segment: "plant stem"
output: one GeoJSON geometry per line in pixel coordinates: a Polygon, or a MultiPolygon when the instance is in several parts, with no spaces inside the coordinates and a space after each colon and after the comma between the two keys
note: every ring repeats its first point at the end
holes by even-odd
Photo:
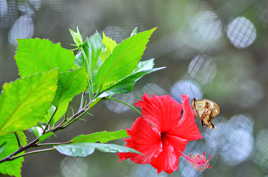
{"type": "Polygon", "coordinates": [[[64,124],[64,123],[63,121],[60,127],[63,129],[67,127],[78,120],[80,120],[81,117],[91,108],[101,100],[101,98],[98,98],[94,100],[90,103],[86,105],[83,109],[79,109],[79,111],[70,118],[69,117],[70,121],[64,124]]]}
{"type": "Polygon", "coordinates": [[[80,111],[82,109],[84,105],[84,100],[85,102],[84,98],[85,100],[85,92],[83,92],[81,96],[79,108],[80,111]]]}
{"type": "Polygon", "coordinates": [[[37,144],[38,147],[45,146],[53,146],[67,144],[71,142],[69,141],[65,142],[61,142],[49,143],[41,143],[37,144]]]}
{"type": "MultiPolygon", "coordinates": [[[[22,146],[16,151],[12,153],[6,157],[0,160],[0,163],[7,161],[10,161],[26,155],[31,154],[48,151],[53,150],[55,149],[53,148],[43,149],[27,152],[21,155],[17,155],[20,153],[26,150],[31,148],[40,146],[40,144],[38,144],[39,140],[39,138],[37,138],[28,144],[24,146],[22,146]]],[[[64,123],[66,122],[62,122],[59,124],[54,128],[49,130],[45,130],[43,134],[50,132],[52,132],[54,133],[67,127],[73,123],[77,120],[100,100],[99,98],[98,100],[94,100],[93,102],[88,104],[76,113],[74,114],[69,118],[70,122],[67,122],[66,126],[64,123]]],[[[49,144],[52,145],[54,144],[49,144]]],[[[46,129],[48,129],[47,127],[46,129]]],[[[47,143],[46,145],[48,145],[47,143]]],[[[53,118],[53,115],[52,116],[53,118]]],[[[41,145],[42,147],[42,144],[41,145]]]]}
{"type": "Polygon", "coordinates": [[[121,100],[117,99],[113,97],[108,97],[106,98],[116,102],[120,103],[128,107],[135,112],[139,114],[141,114],[140,110],[139,110],[134,106],[128,103],[121,100]]]}
{"type": "Polygon", "coordinates": [[[18,144],[18,147],[22,147],[21,146],[20,140],[18,134],[16,132],[14,133],[18,144]]]}
{"type": "Polygon", "coordinates": [[[38,138],[34,140],[28,144],[19,148],[19,149],[11,154],[5,158],[0,160],[0,163],[3,162],[12,160],[13,157],[18,154],[26,150],[27,149],[31,148],[32,147],[36,147],[36,143],[39,141],[38,138]]]}
{"type": "Polygon", "coordinates": [[[86,105],[84,109],[82,109],[75,114],[70,118],[70,122],[69,120],[68,122],[64,124],[64,123],[60,126],[64,128],[65,128],[72,124],[73,123],[81,118],[81,116],[82,116],[90,109],[89,105],[86,105]]]}
{"type": "Polygon", "coordinates": [[[49,127],[49,125],[53,119],[55,114],[56,114],[57,110],[57,106],[55,110],[56,111],[54,111],[49,120],[45,128],[44,129],[42,134],[45,134],[47,130],[49,127]]]}
{"type": "Polygon", "coordinates": [[[27,156],[32,154],[36,154],[37,153],[51,151],[56,149],[53,147],[51,148],[36,150],[32,151],[24,153],[24,154],[11,157],[9,160],[6,161],[9,161],[14,160],[21,157],[27,156]]]}

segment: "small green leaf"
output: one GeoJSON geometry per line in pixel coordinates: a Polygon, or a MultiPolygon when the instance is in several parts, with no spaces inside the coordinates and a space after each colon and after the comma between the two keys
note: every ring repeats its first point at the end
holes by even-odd
{"type": "Polygon", "coordinates": [[[95,74],[100,63],[99,58],[100,60],[100,55],[103,49],[102,39],[100,34],[97,32],[89,38],[86,42],[87,45],[85,45],[84,50],[86,53],[88,57],[88,67],[90,70],[92,75],[93,78],[95,74]]]}
{"type": "Polygon", "coordinates": [[[0,146],[0,154],[3,152],[6,144],[6,142],[3,142],[0,146]]]}
{"type": "Polygon", "coordinates": [[[125,40],[118,44],[111,54],[104,62],[101,66],[96,76],[95,83],[95,92],[100,93],[110,87],[116,84],[121,80],[133,72],[133,71],[136,67],[143,54],[150,37],[155,30],[155,28],[153,28],[153,29],[139,33],[125,40]]]}
{"type": "Polygon", "coordinates": [[[18,67],[20,76],[22,77],[29,76],[36,73],[45,72],[58,67],[59,72],[64,72],[70,69],[75,67],[74,62],[75,57],[72,51],[62,48],[60,44],[55,44],[48,40],[35,38],[36,39],[18,39],[18,47],[16,53],[15,59],[18,67]]]}
{"type": "Polygon", "coordinates": [[[104,61],[105,59],[111,55],[114,49],[117,45],[116,41],[115,41],[107,36],[106,37],[105,33],[103,33],[102,42],[105,47],[105,49],[102,53],[101,55],[101,59],[104,61]]]}
{"type": "Polygon", "coordinates": [[[41,128],[42,127],[36,126],[34,128],[33,126],[30,130],[30,132],[31,132],[36,136],[34,137],[38,137],[42,136],[42,134],[44,130],[42,130],[46,127],[45,126],[41,128]]]}
{"type": "Polygon", "coordinates": [[[91,79],[96,71],[97,70],[100,63],[99,59],[102,51],[103,49],[102,39],[100,34],[97,32],[91,36],[86,40],[82,46],[80,57],[75,57],[77,58],[75,59],[80,61],[75,61],[76,63],[80,63],[80,66],[84,66],[87,70],[88,73],[91,79]]]}
{"type": "Polygon", "coordinates": [[[69,156],[76,157],[86,157],[91,154],[94,153],[95,149],[100,150],[98,151],[113,153],[123,152],[127,152],[140,153],[130,148],[123,146],[112,144],[91,143],[75,143],[77,144],[72,144],[55,146],[56,150],[62,154],[69,156]]]}
{"type": "Polygon", "coordinates": [[[138,27],[135,27],[132,31],[130,35],[131,36],[133,36],[137,34],[138,32],[138,27]]]}
{"type": "Polygon", "coordinates": [[[104,143],[115,140],[125,138],[128,136],[126,132],[126,130],[117,130],[119,131],[110,132],[106,131],[91,133],[93,134],[84,135],[80,135],[76,137],[71,140],[72,143],[90,143],[97,142],[104,143]]]}
{"type": "Polygon", "coordinates": [[[31,130],[33,134],[34,132],[35,137],[38,138],[39,138],[39,142],[43,142],[44,141],[50,137],[56,134],[52,133],[54,132],[49,132],[43,135],[44,130],[45,126],[43,128],[36,126],[37,127],[32,127],[31,130]]]}
{"type": "Polygon", "coordinates": [[[52,132],[49,132],[45,134],[40,136],[39,138],[39,142],[43,142],[44,141],[50,137],[56,135],[52,132]]]}
{"type": "Polygon", "coordinates": [[[81,46],[83,43],[82,35],[81,35],[79,30],[77,26],[77,31],[76,32],[71,29],[69,29],[70,32],[74,42],[77,47],[81,46]]]}
{"type": "Polygon", "coordinates": [[[82,68],[80,69],[79,69],[62,73],[59,76],[58,88],[56,94],[53,104],[57,107],[56,113],[54,115],[52,122],[55,123],[66,113],[69,104],[74,97],[84,91],[85,91],[88,85],[88,77],[86,71],[82,68]]]}
{"type": "MultiPolygon", "coordinates": [[[[1,163],[0,164],[0,173],[3,174],[11,176],[20,177],[21,177],[21,169],[23,164],[24,158],[22,157],[15,160],[1,163]]],[[[0,144],[6,143],[5,144],[3,151],[0,154],[0,159],[2,159],[6,157],[17,150],[19,147],[16,138],[17,137],[13,134],[7,134],[9,135],[0,136],[0,144]]],[[[21,132],[19,132],[18,135],[22,145],[26,145],[26,136],[21,132]]]]}
{"type": "Polygon", "coordinates": [[[57,87],[57,80],[58,74],[57,70],[53,70],[48,72],[31,76],[23,79],[19,79],[13,82],[4,84],[2,93],[0,96],[0,135],[2,135],[10,133],[28,129],[34,126],[39,122],[43,121],[44,117],[48,110],[55,95],[57,87]]]}
{"type": "Polygon", "coordinates": [[[57,107],[53,105],[51,105],[51,106],[48,111],[49,112],[45,115],[45,119],[44,117],[45,122],[49,121],[53,115],[54,115],[56,110],[57,110],[57,107]]]}
{"type": "Polygon", "coordinates": [[[144,76],[150,73],[163,69],[165,67],[157,68],[153,68],[154,66],[154,59],[152,59],[148,60],[139,62],[138,66],[137,67],[133,72],[133,73],[128,76],[112,87],[107,89],[106,91],[102,93],[99,97],[104,97],[111,96],[116,94],[120,94],[127,93],[133,90],[134,87],[136,82],[138,81],[144,76]]]}
{"type": "Polygon", "coordinates": [[[84,57],[81,51],[80,51],[76,54],[75,59],[74,63],[77,65],[77,66],[86,68],[86,64],[84,60],[84,57]]]}

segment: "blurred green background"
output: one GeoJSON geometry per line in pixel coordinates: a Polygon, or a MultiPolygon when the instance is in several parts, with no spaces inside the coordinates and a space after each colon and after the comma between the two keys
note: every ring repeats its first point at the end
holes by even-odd
{"type": "MultiPolygon", "coordinates": [[[[268,38],[268,1],[264,0],[149,0],[0,0],[0,84],[14,80],[18,77],[16,65],[13,58],[16,46],[16,39],[36,37],[47,38],[55,42],[60,42],[64,47],[71,48],[72,41],[68,29],[78,27],[84,36],[92,35],[95,31],[103,32],[119,42],[128,36],[134,27],[138,27],[140,31],[156,26],[158,28],[143,58],[147,59],[155,56],[157,66],[166,66],[166,69],[152,74],[140,81],[132,93],[116,96],[121,99],[133,104],[143,93],[156,94],[170,94],[179,101],[179,94],[186,93],[191,97],[212,99],[222,106],[222,114],[215,119],[217,129],[213,130],[202,129],[204,140],[190,143],[187,148],[187,152],[201,152],[205,151],[213,156],[212,163],[213,168],[209,169],[202,173],[196,171],[181,158],[180,170],[169,176],[180,177],[195,177],[199,176],[210,177],[268,177],[268,101],[266,93],[268,89],[268,38]]],[[[65,157],[55,152],[50,152],[38,155],[27,157],[23,169],[23,177],[145,177],[168,176],[164,173],[158,174],[150,166],[134,164],[126,161],[120,163],[114,154],[95,153],[87,158],[73,158],[65,157]]],[[[93,117],[87,117],[82,121],[59,133],[56,140],[64,140],[79,134],[93,132],[99,130],[115,130],[129,127],[137,115],[124,106],[107,100],[95,107],[92,111],[93,117]]]]}

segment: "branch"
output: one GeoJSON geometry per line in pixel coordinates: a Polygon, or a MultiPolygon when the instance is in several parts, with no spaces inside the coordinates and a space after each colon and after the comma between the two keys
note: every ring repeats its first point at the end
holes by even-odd
{"type": "Polygon", "coordinates": [[[37,153],[51,151],[56,149],[53,147],[52,148],[48,148],[44,149],[36,150],[24,153],[24,154],[16,156],[11,157],[9,160],[6,161],[9,161],[14,160],[18,158],[26,156],[37,153]]]}
{"type": "MultiPolygon", "coordinates": [[[[54,128],[50,130],[45,130],[43,134],[50,132],[52,132],[54,133],[58,131],[67,127],[73,123],[77,120],[78,120],[80,116],[81,116],[89,110],[92,106],[93,105],[97,103],[95,102],[100,100],[95,100],[97,101],[90,103],[92,104],[87,104],[84,108],[80,109],[77,113],[73,114],[69,119],[70,121],[65,124],[64,123],[66,122],[62,122],[54,128]]],[[[38,144],[39,140],[39,138],[37,138],[28,144],[24,146],[22,146],[16,151],[11,154],[3,159],[0,160],[0,163],[7,161],[10,161],[26,155],[29,154],[37,153],[39,152],[43,152],[42,150],[38,150],[29,152],[24,153],[26,154],[18,155],[18,154],[26,150],[31,148],[40,146],[40,144],[38,144]]],[[[52,150],[51,147],[50,150],[52,150]]],[[[50,121],[52,120],[51,118],[50,121]]],[[[47,127],[46,129],[48,129],[47,127]]],[[[52,117],[53,119],[53,116],[52,117]]]]}
{"type": "Polygon", "coordinates": [[[32,147],[36,147],[36,143],[38,142],[38,138],[34,140],[30,143],[25,146],[20,147],[19,149],[11,154],[5,158],[1,160],[0,159],[0,163],[7,161],[9,161],[13,159],[11,158],[18,154],[32,147]]]}
{"type": "Polygon", "coordinates": [[[66,123],[63,121],[54,128],[46,132],[52,132],[54,133],[59,130],[63,129],[67,127],[74,122],[90,109],[89,103],[88,105],[87,105],[82,109],[80,109],[77,113],[73,114],[70,118],[67,119],[70,120],[66,123]]]}
{"type": "MultiPolygon", "coordinates": [[[[63,121],[60,123],[55,127],[49,130],[49,124],[52,120],[56,111],[55,109],[55,111],[48,122],[43,132],[43,135],[47,133],[52,132],[54,133],[65,128],[69,126],[73,123],[80,119],[80,117],[84,115],[87,111],[100,101],[102,100],[102,98],[98,98],[93,100],[85,106],[77,111],[77,113],[73,114],[70,118],[66,119],[70,121],[63,121]]],[[[31,148],[42,146],[57,145],[58,145],[61,143],[48,143],[38,144],[39,140],[39,138],[37,138],[28,144],[24,146],[22,146],[16,151],[9,155],[3,159],[0,160],[0,163],[7,161],[9,161],[25,156],[29,154],[35,154],[33,153],[43,152],[47,151],[54,150],[54,148],[51,148],[38,150],[27,152],[21,155],[18,155],[18,154],[31,148]]],[[[68,143],[70,142],[65,142],[61,144],[69,144],[68,143]]]]}

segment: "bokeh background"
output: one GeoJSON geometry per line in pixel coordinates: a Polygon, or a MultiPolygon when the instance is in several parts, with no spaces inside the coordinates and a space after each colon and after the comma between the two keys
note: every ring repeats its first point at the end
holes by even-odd
{"type": "MultiPolygon", "coordinates": [[[[118,98],[133,104],[143,93],[156,94],[170,94],[179,101],[179,95],[184,92],[192,97],[212,99],[222,106],[222,114],[215,120],[217,129],[213,130],[201,129],[206,139],[188,144],[187,152],[206,152],[213,156],[212,163],[213,168],[209,169],[202,173],[197,172],[181,158],[180,170],[169,176],[176,177],[195,177],[199,176],[210,177],[268,177],[268,100],[266,92],[268,91],[268,38],[268,0],[128,0],[0,0],[0,84],[13,80],[18,77],[16,65],[13,58],[16,46],[16,39],[36,37],[47,38],[55,42],[60,42],[64,47],[71,48],[72,41],[68,29],[78,27],[84,36],[88,36],[97,31],[104,32],[118,42],[127,37],[135,26],[141,31],[157,26],[158,30],[154,35],[144,57],[146,59],[155,57],[157,66],[166,66],[166,69],[149,75],[139,82],[132,93],[116,96],[118,98]]],[[[165,173],[158,174],[150,166],[142,165],[136,165],[130,162],[118,162],[117,157],[113,154],[96,153],[88,158],[72,158],[66,157],[54,152],[27,157],[23,169],[23,177],[150,177],[167,177],[165,173]]],[[[124,106],[114,102],[106,101],[95,107],[91,112],[94,116],[88,116],[82,121],[59,133],[56,140],[64,140],[81,133],[87,133],[102,130],[115,130],[129,127],[137,115],[124,106]]]]}

